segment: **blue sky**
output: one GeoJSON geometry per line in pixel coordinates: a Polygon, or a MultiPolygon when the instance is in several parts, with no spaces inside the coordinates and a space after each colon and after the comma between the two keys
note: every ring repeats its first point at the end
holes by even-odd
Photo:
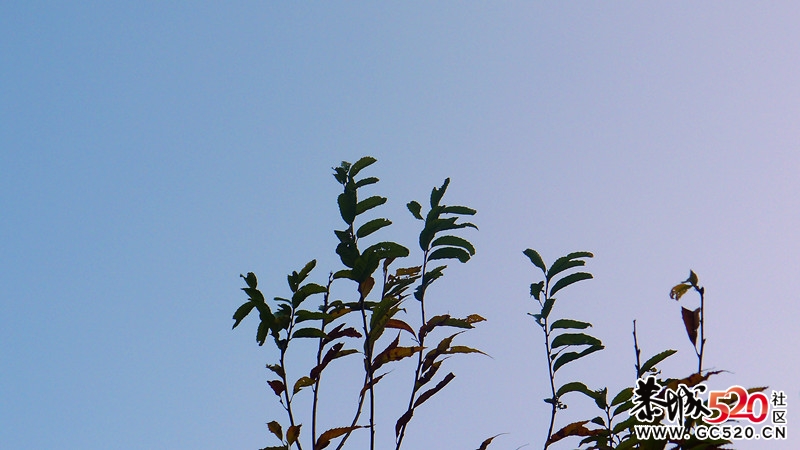
{"type": "MultiPolygon", "coordinates": [[[[258,448],[272,444],[264,423],[283,416],[266,383],[264,364],[276,355],[255,345],[253,319],[231,332],[231,314],[245,298],[239,273],[255,271],[267,296],[286,294],[285,275],[314,257],[320,262],[312,280],[323,283],[328,270],[339,269],[332,230],[340,225],[331,166],[369,154],[379,159],[369,173],[382,179],[373,192],[390,197],[381,214],[396,222],[384,235],[412,247],[417,226],[403,206],[411,199],[423,200],[446,176],[452,179],[446,200],[477,208],[476,257],[466,265],[449,267],[430,309],[455,315],[478,313],[489,319],[463,339],[493,356],[456,358],[448,362],[457,379],[414,416],[405,448],[475,448],[485,437],[504,432],[493,448],[539,447],[546,431],[548,386],[539,330],[525,313],[534,310],[527,290],[536,273],[521,251],[532,246],[549,262],[573,250],[593,251],[588,268],[596,278],[562,292],[560,314],[591,322],[608,349],[563,370],[562,382],[577,378],[616,391],[632,383],[631,321],[636,318],[644,354],[678,349],[662,368],[670,376],[688,375],[696,362],[669,289],[694,269],[707,289],[707,367],[730,371],[711,379],[712,387],[768,385],[789,393],[790,412],[800,401],[797,354],[800,230],[800,41],[797,30],[800,11],[793,2],[749,3],[436,3],[208,3],[4,2],[0,7],[0,433],[2,448],[258,448]]],[[[386,383],[381,441],[388,447],[396,414],[390,410],[407,396],[401,384],[386,383]]],[[[576,399],[562,421],[595,412],[576,399]]],[[[792,448],[792,441],[759,445],[742,443],[739,448],[792,448]]],[[[346,386],[346,369],[332,379],[346,386]]]]}

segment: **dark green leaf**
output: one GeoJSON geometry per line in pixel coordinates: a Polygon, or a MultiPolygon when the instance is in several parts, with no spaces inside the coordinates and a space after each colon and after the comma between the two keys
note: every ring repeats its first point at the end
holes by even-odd
{"type": "Polygon", "coordinates": [[[261,321],[258,327],[256,339],[259,346],[263,346],[264,344],[270,328],[268,323],[264,321],[261,321]]]}
{"type": "Polygon", "coordinates": [[[594,256],[589,252],[574,252],[557,259],[549,269],[546,275],[547,280],[552,279],[557,274],[570,268],[585,265],[585,261],[577,259],[580,258],[590,258],[594,256]]]}
{"type": "Polygon", "coordinates": [[[368,177],[358,181],[355,185],[357,189],[367,185],[373,184],[378,182],[379,180],[378,178],[374,177],[368,177]]]}
{"type": "Polygon", "coordinates": [[[559,279],[551,289],[550,296],[553,296],[556,292],[565,287],[569,285],[579,281],[593,278],[591,274],[583,272],[578,272],[566,276],[563,278],[559,279]]]}
{"type": "Polygon", "coordinates": [[[392,222],[387,219],[383,218],[378,218],[369,221],[360,226],[356,233],[357,238],[362,238],[367,236],[384,227],[391,225],[392,222]]]}
{"type": "Polygon", "coordinates": [[[619,404],[623,403],[627,401],[632,397],[633,393],[633,388],[629,387],[619,392],[613,399],[610,406],[615,406],[619,404]]]}
{"type": "Polygon", "coordinates": [[[568,319],[560,319],[553,322],[550,327],[551,331],[558,328],[567,329],[584,329],[592,326],[591,323],[568,319]]]}
{"type": "Polygon", "coordinates": [[[551,311],[555,301],[555,298],[547,298],[544,303],[540,314],[543,319],[547,319],[551,311]]]}
{"type": "MultiPolygon", "coordinates": [[[[614,417],[625,411],[629,410],[633,407],[633,403],[630,401],[625,401],[625,402],[621,404],[613,411],[613,415],[614,417]]],[[[628,388],[631,389],[633,388],[628,388]]]]}
{"type": "Polygon", "coordinates": [[[444,214],[472,215],[476,215],[476,210],[463,206],[446,206],[440,211],[444,214]]]}
{"type": "Polygon", "coordinates": [[[252,272],[248,272],[246,276],[240,274],[240,278],[241,276],[246,282],[248,286],[249,287],[255,289],[257,286],[257,280],[256,275],[252,272]]]}
{"type": "Polygon", "coordinates": [[[233,328],[236,328],[239,324],[252,310],[255,306],[255,302],[249,301],[239,307],[234,313],[233,318],[235,321],[233,328]]]}
{"type": "Polygon", "coordinates": [[[442,186],[438,189],[434,187],[432,190],[430,200],[431,207],[438,206],[440,201],[444,194],[449,184],[450,180],[449,178],[446,178],[442,186]]]}
{"type": "Polygon", "coordinates": [[[661,352],[647,360],[641,367],[638,376],[641,377],[645,373],[654,367],[660,362],[677,352],[676,350],[670,350],[672,349],[661,352]]]}
{"type": "Polygon", "coordinates": [[[536,283],[532,283],[530,287],[530,295],[535,296],[533,297],[537,299],[535,300],[540,300],[540,296],[543,289],[544,283],[543,281],[536,283]]]}
{"type": "Polygon", "coordinates": [[[298,310],[295,312],[296,318],[296,322],[301,322],[311,320],[322,320],[327,323],[331,320],[331,315],[326,313],[321,312],[317,312],[302,310],[298,310]]]}
{"type": "Polygon", "coordinates": [[[326,339],[328,335],[322,331],[318,329],[312,328],[302,328],[295,330],[291,338],[317,338],[326,339]]]}
{"type": "Polygon", "coordinates": [[[337,199],[341,217],[348,225],[352,225],[357,214],[357,205],[356,203],[357,199],[355,191],[345,192],[339,195],[337,199]]]}
{"type": "Polygon", "coordinates": [[[562,386],[557,390],[556,395],[559,398],[565,394],[571,392],[580,392],[593,399],[597,398],[596,397],[596,392],[590,389],[584,384],[580,382],[570,382],[562,386]]]}
{"type": "Polygon", "coordinates": [[[356,261],[360,255],[357,248],[355,244],[351,242],[343,242],[337,245],[336,252],[339,255],[342,262],[345,266],[352,268],[354,267],[356,261]]]}
{"type": "Polygon", "coordinates": [[[387,198],[378,196],[373,196],[357,203],[355,211],[357,216],[371,209],[383,204],[387,201],[387,198]]]}
{"type": "Polygon", "coordinates": [[[312,260],[306,264],[301,270],[298,275],[298,284],[305,280],[305,279],[313,269],[316,265],[316,260],[312,260]]]}
{"type": "Polygon", "coordinates": [[[553,372],[557,371],[563,365],[592,353],[603,349],[604,348],[601,344],[600,346],[592,346],[584,350],[579,353],[573,352],[569,352],[561,354],[558,358],[553,365],[553,372]]]}
{"type": "Polygon", "coordinates": [[[306,376],[302,376],[304,377],[299,378],[294,385],[293,390],[293,394],[297,394],[301,389],[305,387],[312,386],[315,382],[314,380],[306,376]]]}
{"type": "Polygon", "coordinates": [[[267,363],[266,368],[270,369],[271,371],[284,378],[285,374],[285,373],[283,369],[280,365],[272,364],[268,364],[267,363]]]}
{"type": "Polygon", "coordinates": [[[446,236],[442,236],[434,240],[431,245],[432,247],[441,246],[451,246],[460,247],[464,249],[469,252],[469,255],[475,255],[475,249],[473,245],[468,241],[460,237],[448,235],[446,236]]]}
{"type": "Polygon", "coordinates": [[[470,254],[465,250],[461,248],[453,247],[440,247],[430,253],[428,258],[429,260],[446,259],[457,259],[463,263],[467,262],[470,258],[470,254]]]}
{"type": "Polygon", "coordinates": [[[364,251],[364,255],[374,255],[377,259],[396,258],[405,257],[409,255],[409,250],[405,247],[399,244],[392,242],[380,242],[369,247],[364,251]]]}
{"type": "Polygon", "coordinates": [[[528,257],[535,266],[541,269],[544,274],[547,270],[546,266],[541,257],[535,250],[531,249],[526,249],[523,253],[528,257]]]}
{"type": "Polygon", "coordinates": [[[252,300],[258,303],[265,303],[265,299],[263,295],[258,289],[252,288],[246,287],[248,288],[242,288],[242,290],[246,292],[250,298],[252,300]]]}
{"type": "Polygon", "coordinates": [[[591,420],[591,422],[596,424],[602,427],[605,427],[605,421],[602,417],[598,416],[591,420]]]}
{"type": "Polygon", "coordinates": [[[408,210],[411,212],[414,217],[420,220],[424,220],[421,214],[421,206],[418,202],[414,201],[410,201],[407,205],[408,210]]]}
{"type": "Polygon", "coordinates": [[[324,293],[328,290],[325,287],[314,283],[310,283],[301,287],[296,291],[292,297],[292,306],[296,308],[308,297],[315,294],[324,293]]]}
{"type": "Polygon", "coordinates": [[[602,345],[601,341],[594,337],[581,333],[564,333],[553,339],[551,346],[554,348],[570,345],[593,345],[597,346],[602,345]]]}
{"type": "Polygon", "coordinates": [[[376,162],[377,161],[374,157],[366,156],[361,158],[350,167],[349,172],[349,177],[353,178],[364,168],[376,162]]]}

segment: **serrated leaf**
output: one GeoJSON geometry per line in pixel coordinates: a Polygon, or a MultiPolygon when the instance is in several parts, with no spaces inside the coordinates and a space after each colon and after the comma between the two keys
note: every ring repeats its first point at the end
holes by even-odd
{"type": "Polygon", "coordinates": [[[448,177],[444,181],[442,186],[438,189],[434,187],[432,190],[430,198],[430,203],[431,207],[438,206],[440,201],[444,194],[449,184],[450,180],[448,177]]]}
{"type": "Polygon", "coordinates": [[[232,329],[235,329],[239,324],[252,310],[255,306],[255,302],[249,301],[240,306],[233,315],[233,319],[235,322],[232,329]]]}
{"type": "Polygon", "coordinates": [[[333,428],[326,431],[321,434],[317,441],[314,445],[314,450],[321,450],[328,446],[331,440],[360,428],[365,428],[362,426],[349,426],[345,427],[333,428]]]}
{"type": "Polygon", "coordinates": [[[470,254],[465,250],[461,248],[455,247],[441,247],[432,251],[429,255],[429,260],[448,259],[457,259],[463,263],[467,262],[470,258],[470,254]]]}
{"type": "Polygon", "coordinates": [[[473,245],[468,241],[460,237],[449,235],[436,238],[431,244],[431,247],[442,246],[450,246],[459,247],[464,249],[471,255],[475,255],[475,249],[473,245]]]}
{"type": "Polygon", "coordinates": [[[315,328],[302,328],[297,330],[292,334],[292,338],[316,338],[325,339],[327,338],[327,334],[320,330],[315,328]]]}
{"type": "Polygon", "coordinates": [[[371,369],[373,372],[387,362],[397,361],[413,355],[421,351],[423,347],[416,346],[408,347],[404,347],[398,346],[399,340],[399,333],[397,339],[373,359],[371,369]]]}
{"type": "Polygon", "coordinates": [[[612,400],[610,406],[615,406],[623,403],[631,399],[633,392],[633,388],[629,387],[620,391],[612,400]]]}
{"type": "Polygon", "coordinates": [[[316,381],[310,378],[311,377],[303,376],[296,381],[293,388],[293,394],[297,394],[301,389],[305,387],[312,386],[315,382],[316,381]]]}
{"type": "Polygon", "coordinates": [[[373,196],[361,201],[356,204],[355,212],[357,216],[369,210],[386,203],[387,199],[386,197],[376,196],[373,196]]]}
{"type": "Polygon", "coordinates": [[[559,398],[567,393],[572,392],[580,392],[588,396],[593,399],[595,398],[595,392],[587,387],[584,383],[578,382],[569,382],[560,387],[556,392],[556,396],[559,398]]]}
{"type": "Polygon", "coordinates": [[[337,197],[337,201],[341,217],[348,225],[352,225],[356,217],[357,205],[357,199],[355,191],[345,191],[337,197]]]}
{"type": "Polygon", "coordinates": [[[318,284],[313,283],[309,283],[301,287],[293,294],[292,299],[292,306],[295,308],[299,307],[300,304],[311,295],[322,293],[324,293],[328,290],[325,287],[318,284]]]}
{"type": "Polygon", "coordinates": [[[556,371],[565,364],[595,352],[603,349],[603,346],[592,346],[580,352],[572,352],[562,353],[556,360],[553,365],[553,371],[556,371]]]}
{"type": "Polygon", "coordinates": [[[281,426],[277,421],[272,421],[267,424],[268,426],[269,431],[273,433],[278,439],[282,441],[283,439],[283,434],[281,426]]]}
{"type": "Polygon", "coordinates": [[[593,254],[589,252],[574,252],[562,257],[558,258],[552,265],[547,272],[546,277],[547,280],[551,280],[555,275],[571,268],[585,265],[585,261],[578,258],[589,258],[593,257],[593,254]]]}
{"type": "Polygon", "coordinates": [[[321,361],[321,362],[310,371],[309,377],[315,380],[318,380],[321,372],[330,362],[337,357],[337,355],[344,345],[344,344],[340,342],[335,344],[330,348],[321,361]]]}
{"type": "Polygon", "coordinates": [[[420,395],[417,399],[414,404],[414,408],[419,406],[447,385],[451,381],[456,377],[452,372],[447,375],[434,387],[426,391],[420,395]]]}
{"type": "Polygon", "coordinates": [[[553,322],[550,327],[551,331],[558,328],[567,329],[584,329],[592,326],[591,323],[574,320],[568,319],[560,319],[553,322]]]}
{"type": "Polygon", "coordinates": [[[289,446],[293,445],[297,440],[299,436],[302,424],[298,425],[293,425],[289,427],[286,433],[286,439],[289,446]]]}
{"type": "Polygon", "coordinates": [[[240,278],[241,276],[246,282],[249,288],[256,289],[257,287],[257,280],[256,275],[252,272],[248,272],[246,276],[240,274],[240,278]]]}
{"type": "Polygon", "coordinates": [[[267,382],[269,383],[268,384],[272,389],[276,395],[280,397],[285,390],[285,386],[281,380],[271,380],[267,382]]]}
{"type": "Polygon", "coordinates": [[[570,345],[594,345],[592,346],[602,345],[602,342],[598,339],[592,336],[582,333],[563,333],[553,339],[551,346],[554,348],[570,345]]]}
{"type": "Polygon", "coordinates": [[[356,232],[356,236],[359,238],[363,238],[384,227],[388,226],[393,223],[387,219],[383,218],[378,218],[369,221],[360,226],[356,232]]]}
{"type": "Polygon", "coordinates": [[[350,166],[348,175],[349,174],[350,178],[354,178],[362,169],[376,162],[378,160],[370,156],[366,156],[361,158],[350,166]]]}
{"type": "Polygon", "coordinates": [[[412,201],[406,204],[408,209],[412,214],[414,217],[420,220],[424,220],[421,214],[421,206],[418,202],[414,201],[412,201]]]}
{"type": "Polygon", "coordinates": [[[641,377],[645,373],[654,367],[659,363],[668,357],[676,353],[678,351],[669,349],[671,350],[666,350],[655,355],[649,359],[641,366],[639,375],[637,376],[641,377]]]}
{"type": "Polygon", "coordinates": [[[543,273],[546,273],[547,269],[545,264],[539,253],[532,249],[527,249],[522,252],[530,259],[530,260],[535,266],[541,269],[543,273]]]}
{"type": "Polygon", "coordinates": [[[544,303],[540,314],[543,319],[547,319],[551,311],[555,301],[555,298],[547,298],[544,303]]]}
{"type": "Polygon", "coordinates": [[[675,286],[671,289],[670,294],[670,298],[678,301],[691,287],[690,285],[681,283],[675,286]]]}
{"type": "Polygon", "coordinates": [[[603,432],[603,430],[591,430],[583,426],[590,421],[586,420],[585,421],[575,422],[568,425],[559,430],[548,438],[547,443],[548,445],[570,436],[593,436],[603,432]]]}
{"type": "Polygon", "coordinates": [[[698,308],[694,311],[688,309],[682,306],[682,317],[685,327],[688,336],[693,345],[697,346],[697,336],[698,330],[700,323],[700,308],[698,308]]]}
{"type": "Polygon", "coordinates": [[[565,287],[571,284],[575,283],[579,281],[594,278],[591,274],[584,272],[577,272],[568,275],[558,280],[552,288],[551,287],[550,296],[553,296],[556,292],[565,287]]]}

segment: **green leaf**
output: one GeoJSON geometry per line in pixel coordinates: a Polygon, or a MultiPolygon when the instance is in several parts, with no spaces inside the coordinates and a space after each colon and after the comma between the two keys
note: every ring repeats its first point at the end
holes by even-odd
{"type": "Polygon", "coordinates": [[[369,221],[360,226],[356,232],[356,235],[359,239],[367,236],[382,228],[392,224],[392,222],[387,219],[383,218],[378,218],[369,221]]]}
{"type": "Polygon", "coordinates": [[[366,156],[361,158],[350,167],[349,171],[349,175],[352,179],[364,168],[376,162],[378,160],[370,156],[366,156]]]}
{"type": "Polygon", "coordinates": [[[255,289],[257,286],[257,280],[256,275],[252,272],[248,272],[246,276],[240,274],[240,278],[241,276],[246,282],[248,286],[249,287],[255,289]]]}
{"type": "Polygon", "coordinates": [[[449,178],[446,178],[442,186],[438,189],[434,187],[432,190],[430,200],[431,207],[438,206],[440,201],[444,194],[449,184],[450,180],[449,178]]]}
{"type": "Polygon", "coordinates": [[[303,328],[295,330],[291,338],[317,338],[326,339],[327,337],[326,333],[318,329],[314,328],[303,328]]]}
{"type": "Polygon", "coordinates": [[[544,274],[547,270],[546,266],[541,257],[535,250],[531,249],[527,249],[523,251],[523,252],[531,261],[535,266],[541,269],[544,274]]]}
{"type": "Polygon", "coordinates": [[[325,287],[314,283],[310,283],[301,287],[293,294],[292,299],[292,306],[296,308],[308,297],[315,294],[324,293],[328,290],[325,287]]]}
{"type": "Polygon", "coordinates": [[[236,321],[235,322],[232,328],[236,328],[239,324],[252,310],[255,306],[255,302],[249,301],[239,307],[235,312],[232,319],[236,321]]]}
{"type": "Polygon", "coordinates": [[[598,416],[591,420],[591,422],[596,424],[602,427],[605,427],[605,421],[602,417],[598,416]]]}
{"type": "Polygon", "coordinates": [[[597,346],[592,346],[584,350],[579,353],[573,352],[569,352],[561,354],[558,358],[553,365],[553,372],[557,371],[560,367],[567,363],[588,355],[592,353],[603,349],[604,348],[601,344],[597,346]]]}
{"type": "Polygon", "coordinates": [[[475,255],[475,249],[473,245],[468,241],[460,237],[448,235],[446,236],[442,236],[434,240],[431,245],[432,247],[441,246],[451,246],[460,247],[466,250],[471,255],[475,255]]]}
{"type": "Polygon", "coordinates": [[[566,276],[563,278],[559,279],[551,289],[550,296],[553,296],[556,292],[565,287],[569,285],[582,280],[594,278],[591,274],[583,272],[578,272],[566,276]]]}
{"type": "Polygon", "coordinates": [[[294,385],[293,390],[293,394],[297,394],[301,389],[305,387],[312,386],[315,382],[316,381],[306,376],[302,376],[304,377],[299,378],[294,385]]]}
{"type": "Polygon", "coordinates": [[[331,315],[326,313],[302,310],[297,310],[295,313],[296,318],[296,322],[300,322],[312,320],[323,320],[326,324],[331,320],[331,315]]]}
{"type": "Polygon", "coordinates": [[[258,345],[261,346],[264,344],[270,328],[268,323],[262,320],[259,324],[256,338],[258,345]]]}
{"type": "Polygon", "coordinates": [[[412,214],[414,217],[420,220],[424,220],[421,214],[421,206],[418,202],[414,201],[412,201],[406,204],[408,209],[412,214]]]}
{"type": "Polygon", "coordinates": [[[463,263],[467,262],[470,258],[470,254],[465,250],[461,248],[453,247],[441,247],[436,249],[429,254],[428,260],[447,259],[457,259],[463,263]]]}
{"type": "Polygon", "coordinates": [[[537,299],[535,300],[540,300],[540,296],[543,289],[544,283],[545,282],[541,281],[537,283],[532,283],[530,287],[530,295],[535,296],[533,297],[537,299]]]}
{"type": "Polygon", "coordinates": [[[376,184],[379,180],[379,179],[375,177],[368,177],[358,181],[355,185],[357,189],[367,185],[376,184]]]}
{"type": "Polygon", "coordinates": [[[570,345],[602,345],[602,342],[597,338],[581,333],[564,333],[553,339],[551,346],[554,348],[570,345]]]}
{"type": "Polygon", "coordinates": [[[574,252],[557,259],[549,269],[546,275],[547,280],[552,279],[557,274],[570,268],[585,265],[585,261],[577,259],[580,258],[589,258],[593,257],[593,254],[589,252],[574,252]]]}
{"type": "Polygon", "coordinates": [[[267,363],[266,368],[270,369],[271,371],[284,378],[285,374],[285,373],[283,369],[280,365],[272,364],[268,364],[267,363]]]}
{"type": "Polygon", "coordinates": [[[341,217],[348,225],[352,225],[357,214],[357,205],[356,203],[357,199],[355,191],[346,191],[338,196],[337,200],[341,217]]]}
{"type": "Polygon", "coordinates": [[[305,280],[311,271],[316,265],[316,260],[311,260],[302,268],[298,275],[298,284],[305,280]]]}
{"type": "Polygon", "coordinates": [[[571,392],[580,392],[593,399],[595,399],[596,395],[595,391],[588,388],[584,383],[578,382],[570,382],[562,386],[557,390],[556,395],[559,398],[565,394],[571,392]]]}
{"type": "Polygon", "coordinates": [[[355,210],[356,215],[359,215],[371,209],[383,204],[387,202],[387,198],[378,196],[373,196],[368,198],[357,203],[355,210]]]}
{"type": "Polygon", "coordinates": [[[405,247],[394,242],[380,242],[369,247],[364,251],[364,255],[374,255],[377,259],[396,258],[405,257],[409,255],[409,250],[405,247]]]}
{"type": "Polygon", "coordinates": [[[632,397],[633,393],[633,388],[629,387],[622,390],[613,398],[610,406],[615,406],[623,403],[627,401],[632,397]]]}
{"type": "Polygon", "coordinates": [[[547,298],[545,301],[540,314],[543,319],[547,319],[551,311],[555,301],[555,298],[547,298]]]}
{"type": "Polygon", "coordinates": [[[568,319],[560,319],[553,322],[550,327],[551,331],[558,328],[567,329],[584,329],[592,326],[591,323],[574,320],[568,319]]]}
{"type": "Polygon", "coordinates": [[[475,215],[477,211],[471,208],[463,206],[446,206],[440,211],[444,214],[472,215],[475,215]]]}
{"type": "Polygon", "coordinates": [[[668,357],[678,352],[672,349],[661,352],[647,360],[641,367],[638,376],[641,377],[645,373],[654,367],[659,363],[668,357]]]}
{"type": "MultiPolygon", "coordinates": [[[[625,411],[629,410],[633,407],[633,403],[630,401],[625,401],[625,402],[621,404],[613,411],[613,415],[614,417],[625,411]]],[[[633,388],[628,388],[631,389],[633,388]]]]}

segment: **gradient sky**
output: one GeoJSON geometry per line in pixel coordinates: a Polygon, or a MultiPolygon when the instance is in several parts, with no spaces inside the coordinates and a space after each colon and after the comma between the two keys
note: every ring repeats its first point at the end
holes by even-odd
{"type": "MultiPolygon", "coordinates": [[[[525,313],[534,310],[528,286],[539,278],[522,250],[535,247],[548,263],[572,250],[595,253],[587,268],[596,278],[561,292],[555,313],[591,322],[607,349],[559,371],[561,383],[575,379],[615,392],[633,383],[631,321],[636,318],[643,354],[679,350],[661,366],[667,376],[687,376],[697,364],[669,289],[695,269],[707,291],[707,367],[729,371],[709,380],[713,388],[766,385],[789,393],[789,419],[800,406],[798,330],[800,279],[800,9],[795,2],[546,3],[422,2],[383,3],[3,2],[0,10],[0,447],[12,449],[254,449],[273,444],[264,423],[284,416],[266,382],[274,351],[254,344],[255,318],[231,332],[231,314],[245,299],[238,274],[255,271],[267,296],[286,295],[285,275],[314,257],[320,261],[310,280],[320,282],[339,267],[332,230],[341,226],[331,166],[369,154],[379,159],[368,173],[382,179],[372,192],[390,197],[380,213],[396,223],[381,235],[415,248],[417,225],[403,205],[411,199],[423,200],[446,176],[452,179],[445,201],[476,207],[479,232],[468,233],[478,253],[466,266],[452,264],[429,303],[431,313],[480,314],[488,319],[462,339],[492,356],[454,358],[446,363],[458,378],[414,415],[404,449],[472,449],[486,437],[502,432],[491,449],[539,448],[546,434],[548,385],[540,331],[525,313]]],[[[388,448],[405,396],[409,366],[400,365],[379,393],[387,402],[379,415],[381,448],[388,448]]],[[[789,442],[739,444],[738,448],[797,448],[800,423],[791,422],[789,442]]],[[[593,416],[594,408],[575,397],[559,423],[593,416]]],[[[331,386],[346,385],[347,370],[331,373],[331,386]]],[[[328,426],[342,426],[331,411],[328,426]]]]}

